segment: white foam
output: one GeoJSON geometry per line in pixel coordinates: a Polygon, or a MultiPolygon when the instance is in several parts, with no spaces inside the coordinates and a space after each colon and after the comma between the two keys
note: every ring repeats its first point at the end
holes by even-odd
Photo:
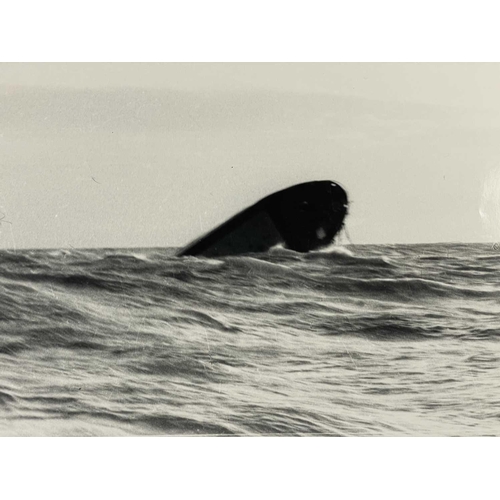
{"type": "Polygon", "coordinates": [[[315,253],[336,254],[343,255],[351,257],[355,256],[353,252],[344,246],[336,245],[338,244],[333,243],[333,244],[315,251],[315,253]]]}

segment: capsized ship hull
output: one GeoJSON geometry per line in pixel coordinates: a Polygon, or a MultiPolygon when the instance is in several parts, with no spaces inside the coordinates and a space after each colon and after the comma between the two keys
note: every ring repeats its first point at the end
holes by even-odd
{"type": "Polygon", "coordinates": [[[197,255],[211,257],[235,255],[267,251],[275,245],[280,244],[289,249],[299,252],[306,252],[330,245],[342,227],[347,213],[348,203],[346,191],[339,185],[331,181],[314,181],[298,184],[270,195],[242,211],[205,235],[192,242],[178,252],[178,256],[197,255]]]}

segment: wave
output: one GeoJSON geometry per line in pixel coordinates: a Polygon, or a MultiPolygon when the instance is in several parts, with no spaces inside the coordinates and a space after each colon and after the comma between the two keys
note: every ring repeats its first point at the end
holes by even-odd
{"type": "Polygon", "coordinates": [[[496,261],[476,258],[490,253],[488,247],[414,246],[346,246],[303,254],[276,247],[270,253],[217,258],[175,257],[169,249],[126,249],[47,251],[0,252],[0,333],[0,435],[137,435],[141,434],[234,435],[286,434],[293,435],[373,435],[498,434],[497,384],[497,346],[500,339],[500,291],[496,261]],[[432,419],[420,418],[432,410],[432,419]]]}

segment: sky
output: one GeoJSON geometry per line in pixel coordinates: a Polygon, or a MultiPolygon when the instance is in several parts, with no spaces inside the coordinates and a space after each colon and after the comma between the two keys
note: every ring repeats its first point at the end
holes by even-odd
{"type": "Polygon", "coordinates": [[[0,248],[58,248],[182,246],[267,194],[299,182],[326,178],[339,183],[347,190],[351,207],[346,224],[352,243],[496,242],[500,240],[500,69],[499,63],[10,63],[2,63],[0,71],[0,248]]]}

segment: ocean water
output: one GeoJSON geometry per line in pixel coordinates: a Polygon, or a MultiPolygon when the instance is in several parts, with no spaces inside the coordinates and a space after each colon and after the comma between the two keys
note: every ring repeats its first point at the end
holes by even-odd
{"type": "Polygon", "coordinates": [[[267,254],[220,258],[174,257],[175,249],[12,250],[0,252],[0,436],[234,435],[249,436],[475,436],[500,435],[500,252],[494,245],[433,245],[335,246],[320,252],[300,254],[278,248],[267,254]]]}

